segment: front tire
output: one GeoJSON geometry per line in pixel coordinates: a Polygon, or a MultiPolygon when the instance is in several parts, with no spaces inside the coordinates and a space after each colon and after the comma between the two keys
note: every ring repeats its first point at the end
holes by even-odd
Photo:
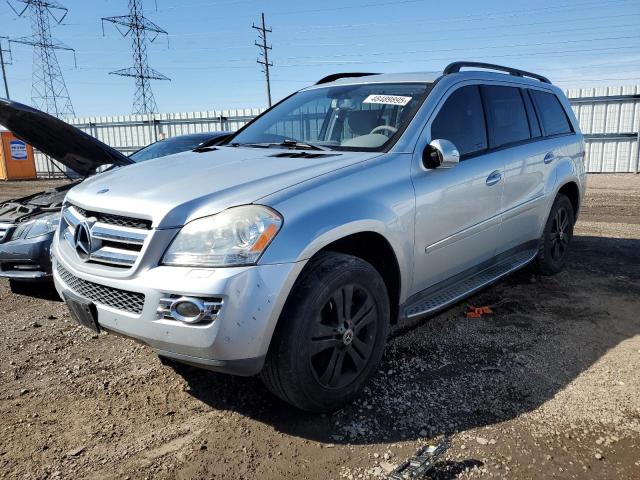
{"type": "Polygon", "coordinates": [[[294,286],[280,318],[261,376],[264,383],[271,392],[283,400],[303,410],[314,412],[326,412],[336,410],[349,402],[359,394],[375,371],[381,359],[389,329],[390,311],[388,294],[383,280],[374,267],[360,258],[335,252],[323,252],[311,260],[294,286]]]}
{"type": "Polygon", "coordinates": [[[539,273],[545,275],[553,275],[563,270],[565,266],[571,240],[572,240],[575,217],[573,206],[569,198],[562,194],[558,194],[551,209],[539,246],[539,252],[533,264],[535,270],[539,273]]]}

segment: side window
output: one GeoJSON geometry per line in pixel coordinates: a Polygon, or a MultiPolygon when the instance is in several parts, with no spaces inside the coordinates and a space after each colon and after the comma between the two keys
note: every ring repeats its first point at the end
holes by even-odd
{"type": "Polygon", "coordinates": [[[471,154],[487,148],[486,130],[483,111],[478,86],[473,85],[462,87],[455,91],[451,95],[445,102],[432,123],[431,134],[431,139],[445,139],[451,141],[458,149],[461,156],[471,154]]]}
{"type": "Polygon", "coordinates": [[[490,147],[494,148],[521,141],[530,139],[529,124],[523,100],[519,88],[500,86],[490,86],[482,86],[482,92],[488,125],[489,143],[490,147]]]}
{"type": "Polygon", "coordinates": [[[537,116],[530,97],[528,90],[521,90],[528,116],[531,135],[532,138],[537,138],[542,136],[542,134],[537,116]]]}
{"type": "Polygon", "coordinates": [[[529,90],[537,108],[545,135],[551,135],[571,133],[572,129],[565,111],[557,97],[553,94],[536,90],[529,90]]]}

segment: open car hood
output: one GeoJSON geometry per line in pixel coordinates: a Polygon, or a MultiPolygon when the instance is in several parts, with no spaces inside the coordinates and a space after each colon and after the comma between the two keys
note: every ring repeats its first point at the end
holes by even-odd
{"type": "Polygon", "coordinates": [[[115,165],[122,166],[134,163],[133,161],[113,148],[61,120],[43,112],[17,102],[0,99],[0,123],[8,129],[15,135],[38,150],[58,161],[82,176],[86,176],[95,172],[96,168],[105,165],[115,165]]]}

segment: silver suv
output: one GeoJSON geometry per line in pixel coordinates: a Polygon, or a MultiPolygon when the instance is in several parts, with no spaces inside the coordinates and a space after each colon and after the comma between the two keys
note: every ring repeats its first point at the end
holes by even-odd
{"type": "Polygon", "coordinates": [[[584,142],[564,93],[540,75],[495,65],[461,62],[449,65],[442,74],[334,74],[278,103],[219,146],[118,169],[89,179],[68,192],[53,250],[55,284],[77,321],[93,329],[117,332],[147,343],[162,357],[240,376],[259,374],[273,394],[306,411],[331,411],[358,395],[380,363],[390,326],[410,318],[428,316],[531,262],[541,274],[554,274],[563,268],[585,187],[584,142]]]}

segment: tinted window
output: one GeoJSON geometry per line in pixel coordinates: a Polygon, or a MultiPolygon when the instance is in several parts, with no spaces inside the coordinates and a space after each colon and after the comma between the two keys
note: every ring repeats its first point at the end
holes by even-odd
{"type": "Polygon", "coordinates": [[[431,134],[431,139],[445,139],[453,142],[459,151],[460,155],[467,155],[487,148],[486,131],[483,111],[478,86],[466,86],[455,91],[445,102],[432,123],[431,134]]]}
{"type": "Polygon", "coordinates": [[[534,138],[540,137],[542,135],[538,119],[534,108],[530,98],[529,93],[525,90],[521,90],[522,95],[525,102],[525,105],[529,122],[531,137],[534,138]]]}
{"type": "Polygon", "coordinates": [[[553,94],[544,92],[537,90],[530,91],[537,108],[545,135],[553,135],[570,133],[572,130],[563,107],[557,97],[553,94]]]}
{"type": "Polygon", "coordinates": [[[508,144],[525,140],[530,139],[529,125],[523,100],[519,89],[514,87],[492,86],[482,86],[482,92],[488,125],[489,141],[489,145],[493,148],[508,144]]]}

